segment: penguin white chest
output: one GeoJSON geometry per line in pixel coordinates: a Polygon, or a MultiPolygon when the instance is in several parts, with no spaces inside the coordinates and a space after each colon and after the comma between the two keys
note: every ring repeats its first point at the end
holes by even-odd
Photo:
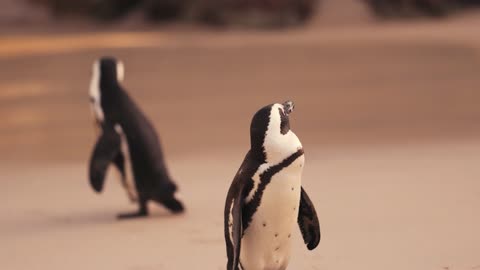
{"type": "Polygon", "coordinates": [[[303,154],[287,167],[284,168],[273,176],[270,182],[265,188],[264,192],[257,210],[254,214],[248,228],[245,231],[242,240],[240,256],[240,261],[244,270],[283,270],[287,267],[290,255],[291,247],[291,238],[297,222],[299,207],[301,188],[301,178],[304,162],[303,154]]]}

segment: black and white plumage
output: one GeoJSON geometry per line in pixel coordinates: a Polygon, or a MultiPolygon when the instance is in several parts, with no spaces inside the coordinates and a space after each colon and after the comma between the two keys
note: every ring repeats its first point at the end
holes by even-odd
{"type": "Polygon", "coordinates": [[[119,218],[126,218],[139,217],[148,215],[147,201],[154,201],[163,205],[175,214],[184,211],[183,204],[176,198],[177,186],[172,180],[167,170],[158,137],[151,123],[132,100],[120,84],[124,76],[124,67],[122,63],[113,58],[106,57],[94,62],[93,73],[90,89],[90,101],[96,127],[100,130],[100,135],[92,154],[89,167],[89,177],[92,188],[97,192],[101,192],[103,188],[107,169],[110,164],[114,164],[121,174],[122,184],[125,188],[130,199],[137,202],[139,206],[139,212],[119,215],[119,218]]]}
{"type": "Polygon", "coordinates": [[[227,195],[224,214],[224,227],[227,255],[228,259],[227,270],[284,270],[288,265],[291,247],[291,238],[296,222],[299,226],[305,243],[309,250],[316,248],[320,240],[320,227],[315,209],[307,194],[301,185],[301,178],[304,162],[304,154],[302,145],[297,136],[290,130],[289,115],[293,110],[294,106],[291,101],[280,104],[273,104],[260,109],[253,118],[250,126],[251,147],[233,181],[227,195]]]}

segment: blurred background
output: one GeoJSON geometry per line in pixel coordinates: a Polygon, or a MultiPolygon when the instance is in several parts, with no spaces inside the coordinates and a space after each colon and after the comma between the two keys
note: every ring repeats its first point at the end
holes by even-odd
{"type": "Polygon", "coordinates": [[[316,250],[308,252],[297,231],[290,269],[396,269],[435,270],[480,269],[480,181],[480,8],[480,1],[471,0],[43,0],[0,0],[0,181],[0,269],[126,269],[130,270],[169,269],[225,269],[226,257],[223,236],[223,205],[228,187],[249,148],[249,126],[252,115],[264,105],[291,99],[297,108],[291,116],[291,126],[304,145],[306,156],[303,184],[317,208],[322,226],[322,241],[316,250]],[[110,175],[103,195],[94,194],[87,181],[87,164],[96,139],[88,99],[88,91],[93,61],[102,55],[112,55],[124,61],[126,70],[125,88],[149,117],[159,133],[170,171],[179,185],[187,207],[186,215],[173,216],[156,206],[148,219],[120,222],[114,218],[118,212],[133,209],[114,174],[110,175]]]}

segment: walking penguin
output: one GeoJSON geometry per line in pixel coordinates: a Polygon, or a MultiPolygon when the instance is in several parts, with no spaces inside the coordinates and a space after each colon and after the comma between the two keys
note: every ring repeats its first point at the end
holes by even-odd
{"type": "Polygon", "coordinates": [[[184,211],[184,206],[176,197],[177,187],[169,175],[164,159],[158,137],[151,123],[134,102],[120,84],[124,77],[124,67],[122,62],[110,57],[105,57],[96,61],[93,66],[93,73],[90,88],[90,101],[96,126],[100,132],[90,160],[89,169],[89,178],[92,188],[97,192],[101,192],[103,188],[107,169],[110,164],[114,165],[120,173],[122,184],[131,200],[138,203],[140,209],[136,212],[117,215],[120,218],[132,218],[148,216],[147,201],[154,201],[163,205],[173,213],[180,213],[184,211]]]}

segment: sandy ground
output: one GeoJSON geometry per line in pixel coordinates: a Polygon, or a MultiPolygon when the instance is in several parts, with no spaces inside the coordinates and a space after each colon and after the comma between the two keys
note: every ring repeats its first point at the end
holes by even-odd
{"type": "Polygon", "coordinates": [[[64,34],[49,30],[49,34],[7,34],[0,36],[0,186],[0,268],[9,270],[40,269],[121,269],[136,270],[159,269],[224,269],[225,257],[222,227],[222,212],[226,191],[248,148],[248,129],[251,116],[260,107],[271,102],[293,99],[297,106],[292,118],[292,127],[305,145],[307,163],[304,173],[304,184],[315,204],[321,219],[323,237],[319,248],[312,252],[307,251],[297,233],[290,269],[409,269],[413,270],[448,269],[480,269],[480,219],[478,215],[480,202],[480,106],[479,78],[480,56],[479,13],[438,22],[392,23],[381,25],[359,16],[348,24],[322,24],[322,18],[306,29],[264,33],[247,31],[221,32],[168,29],[156,32],[102,31],[64,34]],[[112,173],[101,197],[90,190],[86,177],[86,163],[95,140],[88,105],[87,91],[92,60],[103,54],[116,55],[126,63],[126,87],[150,117],[160,133],[171,172],[179,184],[188,209],[184,216],[171,216],[162,208],[154,206],[153,216],[142,220],[119,222],[113,217],[119,212],[133,209],[112,173]]]}
{"type": "MultiPolygon", "coordinates": [[[[299,232],[295,236],[295,246],[290,269],[447,269],[478,269],[480,264],[478,254],[480,240],[478,210],[480,196],[478,187],[480,143],[394,146],[379,148],[367,146],[308,151],[308,160],[304,176],[304,186],[312,195],[321,219],[323,238],[320,247],[311,253],[304,247],[299,232]]],[[[7,202],[0,205],[2,229],[1,233],[0,260],[4,269],[224,269],[225,255],[222,231],[222,214],[224,197],[233,173],[238,167],[242,153],[211,155],[193,153],[171,160],[171,168],[181,185],[183,196],[189,209],[187,215],[171,217],[163,209],[154,208],[153,217],[143,220],[119,222],[113,218],[115,213],[135,209],[127,203],[126,198],[117,181],[110,180],[102,197],[94,194],[87,188],[85,167],[82,163],[22,166],[16,165],[2,172],[3,180],[0,195],[7,202]]]]}

